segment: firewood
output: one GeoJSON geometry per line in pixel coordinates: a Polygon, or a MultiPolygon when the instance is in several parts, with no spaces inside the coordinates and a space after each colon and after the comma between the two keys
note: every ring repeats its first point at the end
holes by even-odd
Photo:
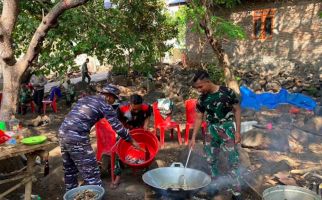
{"type": "Polygon", "coordinates": [[[308,172],[322,170],[322,166],[317,166],[319,167],[311,167],[304,169],[291,170],[290,173],[293,174],[304,174],[308,172]]]}
{"type": "Polygon", "coordinates": [[[312,173],[312,177],[313,176],[322,180],[322,176],[316,173],[312,173]]]}

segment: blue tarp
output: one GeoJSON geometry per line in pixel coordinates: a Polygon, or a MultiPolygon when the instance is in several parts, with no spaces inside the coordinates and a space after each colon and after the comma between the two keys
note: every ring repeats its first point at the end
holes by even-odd
{"type": "Polygon", "coordinates": [[[240,90],[242,98],[241,105],[242,108],[247,108],[256,110],[260,110],[263,106],[269,109],[275,109],[278,105],[283,104],[291,104],[300,108],[304,108],[308,110],[314,110],[314,109],[317,105],[317,103],[311,98],[302,94],[298,93],[288,93],[287,89],[282,88],[279,92],[280,93],[271,93],[265,92],[267,93],[256,94],[248,88],[241,85],[240,90]]]}

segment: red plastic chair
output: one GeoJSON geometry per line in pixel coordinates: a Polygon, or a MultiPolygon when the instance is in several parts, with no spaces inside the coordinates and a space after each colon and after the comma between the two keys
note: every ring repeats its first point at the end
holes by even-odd
{"type": "MultiPolygon", "coordinates": [[[[35,113],[35,105],[33,101],[30,101],[29,103],[25,105],[26,106],[31,108],[31,112],[34,113],[35,113]]],[[[20,106],[20,110],[21,114],[23,111],[23,107],[21,104],[20,106]]]]}
{"type": "Polygon", "coordinates": [[[111,173],[112,181],[116,180],[115,179],[114,170],[115,163],[116,149],[116,133],[109,123],[105,118],[103,118],[95,124],[96,129],[97,145],[96,157],[97,161],[101,162],[103,154],[110,155],[111,165],[111,173]]]}
{"type": "Polygon", "coordinates": [[[169,116],[165,119],[162,117],[158,108],[158,103],[156,102],[154,103],[153,104],[154,122],[155,135],[157,133],[157,129],[160,129],[160,143],[161,147],[164,147],[164,142],[165,138],[164,134],[167,129],[171,129],[171,139],[173,139],[173,129],[175,128],[177,129],[178,141],[181,146],[182,142],[180,129],[179,124],[180,123],[174,122],[176,121],[171,121],[171,116],[169,116]]]}
{"type": "MultiPolygon", "coordinates": [[[[196,106],[197,100],[195,99],[189,99],[185,101],[186,117],[186,128],[185,139],[185,143],[187,146],[189,139],[189,133],[191,128],[193,128],[195,120],[196,112],[196,106]]],[[[205,144],[205,136],[207,128],[207,124],[204,120],[201,125],[203,137],[203,141],[205,144]]]]}
{"type": "Polygon", "coordinates": [[[97,144],[97,148],[96,157],[97,161],[101,161],[102,155],[105,154],[111,155],[112,151],[112,147],[115,145],[116,139],[116,133],[110,125],[108,121],[104,118],[103,118],[95,124],[96,130],[97,144]]]}
{"type": "Polygon", "coordinates": [[[42,101],[43,105],[43,112],[45,115],[46,111],[47,105],[51,105],[52,108],[55,113],[57,113],[57,99],[55,94],[53,101],[52,99],[52,101],[50,100],[44,100],[42,101]]]}

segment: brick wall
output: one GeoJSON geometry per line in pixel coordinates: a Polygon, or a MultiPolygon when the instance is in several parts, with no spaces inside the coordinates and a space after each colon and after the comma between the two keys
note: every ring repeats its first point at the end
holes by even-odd
{"type": "MultiPolygon", "coordinates": [[[[294,1],[284,1],[283,3],[269,2],[245,3],[245,5],[238,6],[232,13],[225,13],[229,18],[245,29],[247,35],[247,39],[243,41],[232,41],[224,44],[224,48],[231,64],[236,68],[250,69],[259,71],[265,74],[270,74],[277,73],[282,70],[291,70],[300,67],[295,73],[306,71],[311,74],[312,78],[317,78],[322,69],[322,19],[319,18],[318,13],[322,11],[322,2],[319,0],[296,0],[294,1]],[[254,30],[253,23],[253,11],[259,9],[266,9],[275,7],[276,11],[274,18],[273,27],[273,36],[271,40],[262,41],[253,39],[252,35],[254,30]]],[[[204,44],[205,39],[197,36],[192,32],[187,32],[187,44],[188,58],[193,63],[198,63],[212,60],[214,55],[212,52],[209,44],[204,44]]]]}

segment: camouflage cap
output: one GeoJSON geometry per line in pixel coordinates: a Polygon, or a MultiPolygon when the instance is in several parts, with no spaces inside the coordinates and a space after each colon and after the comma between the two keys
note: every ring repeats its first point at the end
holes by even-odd
{"type": "Polygon", "coordinates": [[[117,99],[120,99],[119,94],[120,94],[120,90],[115,86],[110,84],[108,84],[104,86],[100,92],[103,93],[107,94],[111,94],[115,96],[117,99]]]}

